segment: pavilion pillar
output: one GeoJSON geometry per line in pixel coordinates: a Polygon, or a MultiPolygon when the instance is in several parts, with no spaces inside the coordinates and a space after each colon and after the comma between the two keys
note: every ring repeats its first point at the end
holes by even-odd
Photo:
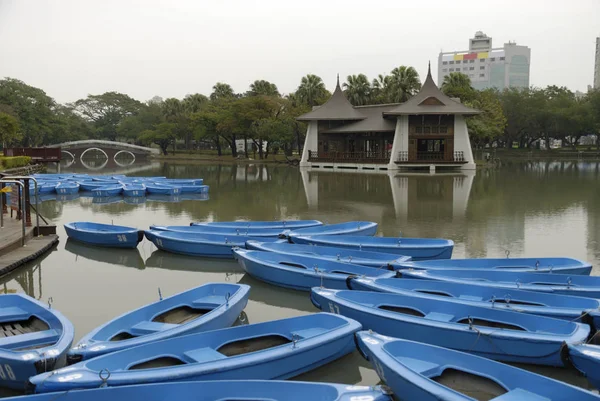
{"type": "Polygon", "coordinates": [[[311,151],[316,152],[318,149],[318,121],[310,121],[308,124],[307,130],[302,156],[300,163],[300,167],[310,167],[309,156],[311,151]]]}
{"type": "Polygon", "coordinates": [[[408,115],[400,115],[397,119],[393,143],[389,161],[388,166],[389,170],[399,169],[398,165],[395,163],[398,159],[400,155],[400,152],[408,152],[408,115]]]}
{"type": "Polygon", "coordinates": [[[458,151],[462,151],[463,153],[464,160],[468,162],[461,167],[461,170],[472,170],[476,169],[468,132],[468,130],[465,119],[462,115],[454,115],[454,149],[455,153],[458,151]]]}

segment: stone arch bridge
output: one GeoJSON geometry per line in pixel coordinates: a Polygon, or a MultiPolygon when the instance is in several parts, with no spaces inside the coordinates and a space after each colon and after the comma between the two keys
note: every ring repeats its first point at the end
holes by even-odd
{"type": "Polygon", "coordinates": [[[68,157],[74,161],[78,160],[82,161],[86,156],[93,157],[93,151],[103,153],[107,160],[117,160],[117,156],[128,155],[134,160],[160,154],[160,150],[126,143],[101,140],[80,140],[53,145],[48,147],[60,148],[63,158],[68,157]]]}

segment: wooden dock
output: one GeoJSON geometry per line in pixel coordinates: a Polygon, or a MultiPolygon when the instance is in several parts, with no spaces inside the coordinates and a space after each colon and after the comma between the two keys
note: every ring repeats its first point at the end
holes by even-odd
{"type": "Polygon", "coordinates": [[[0,276],[10,273],[22,265],[33,260],[52,249],[58,242],[58,236],[54,234],[34,237],[35,227],[26,227],[25,246],[22,246],[22,228],[21,221],[4,215],[4,227],[0,229],[0,276]]]}

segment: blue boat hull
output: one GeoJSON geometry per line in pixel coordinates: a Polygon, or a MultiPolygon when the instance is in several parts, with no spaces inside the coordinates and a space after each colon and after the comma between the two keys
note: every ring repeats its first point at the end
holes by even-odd
{"type": "Polygon", "coordinates": [[[255,251],[249,251],[241,249],[235,249],[234,254],[243,270],[254,278],[274,285],[301,291],[310,291],[311,287],[319,286],[344,290],[349,276],[367,275],[378,276],[390,276],[394,273],[384,270],[363,266],[344,263],[326,261],[315,258],[301,256],[274,254],[269,252],[255,251]]]}
{"type": "Polygon", "coordinates": [[[4,333],[0,340],[0,387],[23,390],[29,377],[43,372],[47,372],[64,366],[66,353],[73,340],[74,331],[72,324],[59,312],[36,300],[26,295],[18,294],[7,294],[0,296],[0,318],[2,322],[4,333]]]}
{"type": "Polygon", "coordinates": [[[166,195],[177,195],[181,194],[181,189],[180,187],[168,186],[167,185],[163,186],[156,186],[148,184],[147,183],[146,188],[147,193],[151,194],[166,195]]]}
{"type": "Polygon", "coordinates": [[[218,222],[204,222],[190,223],[191,226],[196,226],[220,227],[234,229],[273,229],[290,230],[309,227],[321,226],[323,223],[316,220],[293,220],[287,221],[283,220],[281,221],[240,221],[218,222]]]}
{"type": "Polygon", "coordinates": [[[586,340],[590,332],[589,326],[583,324],[507,311],[476,307],[452,301],[435,300],[392,294],[352,291],[338,291],[327,289],[313,288],[310,299],[316,307],[322,310],[340,314],[360,322],[364,327],[385,335],[421,342],[471,353],[495,360],[555,366],[563,366],[561,351],[563,343],[579,343],[586,340]]]}
{"type": "Polygon", "coordinates": [[[570,400],[585,401],[600,400],[598,396],[585,390],[536,374],[494,361],[460,352],[416,342],[402,340],[363,331],[356,334],[358,350],[372,365],[381,379],[392,389],[393,393],[400,395],[405,400],[432,401],[471,401],[475,399],[495,400],[534,401],[565,401],[570,400]]]}
{"type": "MultiPolygon", "coordinates": [[[[167,252],[175,253],[184,255],[209,257],[218,258],[234,258],[232,249],[236,247],[245,247],[245,242],[249,239],[258,239],[253,237],[239,236],[209,235],[163,231],[146,230],[145,234],[146,238],[154,244],[157,248],[167,252]]],[[[281,241],[275,238],[272,238],[273,241],[281,241]]]]}
{"type": "Polygon", "coordinates": [[[336,224],[324,225],[306,228],[294,229],[286,234],[290,237],[324,235],[335,235],[358,236],[373,236],[377,233],[378,224],[373,222],[363,221],[355,221],[351,222],[341,223],[336,224]]]}
{"type": "Polygon", "coordinates": [[[83,337],[75,347],[69,351],[68,358],[69,364],[87,360],[95,357],[160,340],[196,333],[229,327],[233,324],[246,306],[248,299],[250,287],[241,284],[209,283],[148,305],[120,316],[102,325],[83,337]],[[160,323],[162,319],[152,318],[148,320],[148,316],[160,316],[182,307],[199,312],[205,313],[191,320],[184,320],[182,324],[168,323],[160,323]],[[128,338],[117,341],[112,340],[124,334],[128,338]]]}
{"type": "Polygon", "coordinates": [[[163,226],[151,225],[149,230],[162,231],[170,231],[184,233],[214,235],[212,234],[231,237],[241,236],[248,237],[264,237],[279,238],[281,231],[277,229],[262,230],[260,229],[233,229],[218,227],[196,226],[163,226]]]}
{"type": "Polygon", "coordinates": [[[82,242],[98,246],[124,248],[135,248],[143,238],[143,231],[128,227],[114,226],[120,228],[115,230],[105,231],[101,227],[112,227],[108,225],[97,224],[98,228],[84,226],[79,228],[80,223],[69,223],[64,225],[65,230],[69,238],[82,242]]]}
{"type": "Polygon", "coordinates": [[[207,185],[181,185],[181,193],[190,193],[194,194],[207,193],[209,192],[209,186],[207,185]]]}
{"type": "Polygon", "coordinates": [[[290,239],[291,242],[299,244],[325,246],[345,248],[373,252],[394,254],[404,256],[410,256],[414,260],[447,259],[451,258],[454,244],[453,241],[436,239],[374,237],[336,236],[323,235],[309,236],[297,236],[291,232],[290,239]]]}
{"type": "Polygon", "coordinates": [[[102,183],[97,181],[88,182],[84,182],[78,181],[81,190],[84,191],[93,191],[93,190],[101,187],[106,185],[106,183],[102,183]]]}
{"type": "Polygon", "coordinates": [[[126,197],[141,197],[145,196],[146,192],[146,187],[144,186],[131,186],[125,185],[123,189],[123,195],[126,197]]]}
{"type": "Polygon", "coordinates": [[[586,344],[574,345],[568,344],[568,360],[567,364],[572,364],[574,368],[581,372],[596,389],[600,389],[600,346],[596,345],[586,344]]]}
{"type": "MultiPolygon", "coordinates": [[[[323,401],[393,401],[381,387],[351,386],[340,384],[288,381],[262,380],[229,380],[227,381],[199,381],[147,384],[117,387],[101,388],[60,393],[51,393],[31,395],[25,399],[29,401],[57,401],[57,397],[62,401],[132,401],[136,400],[155,401],[175,400],[179,401],[204,400],[258,400],[281,401],[306,401],[309,393],[312,400],[323,401]]],[[[6,398],[7,401],[23,401],[24,397],[16,397],[6,398]]]]}
{"type": "Polygon", "coordinates": [[[342,317],[328,314],[314,314],[268,322],[233,327],[159,341],[102,356],[76,364],[62,371],[34,376],[30,380],[30,390],[37,392],[65,391],[71,389],[97,388],[103,385],[110,387],[147,383],[156,383],[170,381],[258,379],[287,379],[324,365],[355,350],[354,335],[361,327],[359,323],[342,317]],[[135,369],[135,367],[153,360],[160,360],[164,355],[179,361],[178,365],[145,369],[135,369]],[[99,376],[104,369],[110,370],[110,377],[103,381],[99,376]],[[258,350],[252,351],[252,344],[256,344],[258,350]]]}
{"type": "Polygon", "coordinates": [[[79,192],[79,186],[78,184],[75,186],[70,186],[57,185],[55,188],[56,193],[60,194],[61,195],[65,195],[74,194],[79,192]]]}
{"type": "Polygon", "coordinates": [[[105,197],[116,196],[121,194],[123,190],[122,186],[117,186],[119,187],[98,187],[94,189],[91,191],[94,197],[105,197]]]}

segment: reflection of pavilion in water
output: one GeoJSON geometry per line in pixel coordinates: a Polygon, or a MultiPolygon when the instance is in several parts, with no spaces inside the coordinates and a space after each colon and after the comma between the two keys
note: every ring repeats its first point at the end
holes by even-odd
{"type": "Polygon", "coordinates": [[[39,300],[43,295],[41,268],[42,261],[38,259],[35,263],[31,263],[5,276],[0,279],[1,291],[3,293],[16,293],[23,292],[30,296],[39,300]]]}
{"type": "Polygon", "coordinates": [[[457,218],[464,218],[473,181],[476,171],[464,171],[452,173],[425,174],[421,173],[406,173],[390,172],[386,175],[363,173],[333,173],[318,171],[308,171],[300,169],[309,208],[318,208],[320,202],[338,201],[347,204],[359,201],[363,210],[370,208],[381,209],[392,203],[396,218],[403,219],[418,219],[423,216],[436,215],[439,220],[451,220],[457,218]]]}

